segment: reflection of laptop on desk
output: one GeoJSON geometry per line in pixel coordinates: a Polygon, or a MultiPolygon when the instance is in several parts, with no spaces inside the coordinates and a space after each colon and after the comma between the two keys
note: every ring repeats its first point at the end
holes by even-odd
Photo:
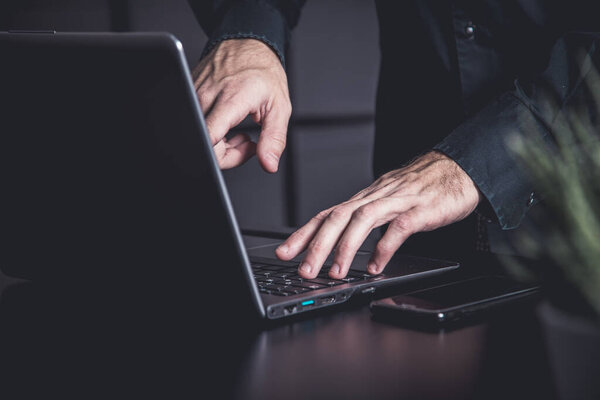
{"type": "Polygon", "coordinates": [[[3,125],[0,140],[0,179],[3,201],[0,229],[0,265],[7,274],[31,278],[133,276],[142,281],[159,269],[171,281],[198,279],[197,285],[218,308],[247,303],[261,317],[276,318],[343,302],[358,293],[369,293],[379,287],[444,272],[458,267],[457,263],[396,255],[383,275],[373,276],[363,273],[369,253],[360,253],[346,280],[333,280],[326,275],[327,267],[316,280],[303,280],[296,274],[297,263],[276,261],[271,247],[245,251],[221,173],[216,164],[180,42],[169,34],[93,34],[1,33],[0,38],[0,84],[3,100],[0,116],[3,125]],[[211,285],[204,286],[201,277],[210,278],[211,285]]]}

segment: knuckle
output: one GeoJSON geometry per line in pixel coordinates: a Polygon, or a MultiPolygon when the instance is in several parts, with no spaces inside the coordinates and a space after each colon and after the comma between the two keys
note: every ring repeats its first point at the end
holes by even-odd
{"type": "Polygon", "coordinates": [[[376,212],[375,207],[370,204],[359,207],[356,211],[355,210],[353,217],[360,221],[368,221],[374,218],[376,212]]]}
{"type": "Polygon", "coordinates": [[[324,210],[322,211],[321,211],[316,215],[313,218],[313,220],[320,222],[327,218],[330,212],[329,210],[324,210]]]}
{"type": "Polygon", "coordinates": [[[329,219],[333,220],[335,222],[343,221],[349,218],[349,211],[344,207],[336,207],[329,215],[329,219]]]}
{"type": "Polygon", "coordinates": [[[209,91],[203,88],[199,88],[197,92],[198,97],[200,101],[202,104],[206,103],[210,101],[211,97],[209,94],[209,91]]]}
{"type": "Polygon", "coordinates": [[[377,186],[379,185],[386,179],[385,174],[376,179],[371,186],[377,186]]]}
{"type": "Polygon", "coordinates": [[[229,82],[231,83],[229,84],[239,92],[251,93],[254,98],[260,99],[264,99],[269,96],[269,94],[271,91],[271,86],[268,80],[262,77],[254,75],[245,75],[237,80],[229,82]]]}
{"type": "Polygon", "coordinates": [[[264,74],[249,76],[246,82],[247,84],[252,86],[254,90],[260,93],[264,96],[275,93],[275,89],[272,81],[272,77],[264,74]]]}
{"type": "Polygon", "coordinates": [[[270,137],[271,142],[277,149],[282,151],[285,148],[287,140],[286,139],[286,135],[284,134],[277,134],[270,137]]]}
{"type": "Polygon", "coordinates": [[[380,177],[378,180],[379,182],[383,182],[388,181],[392,179],[396,178],[398,171],[394,170],[392,170],[380,176],[380,177]]]}
{"type": "Polygon", "coordinates": [[[381,240],[377,243],[376,248],[376,250],[380,255],[387,256],[393,253],[395,250],[394,246],[389,241],[385,240],[381,240]]]}
{"type": "Polygon", "coordinates": [[[404,182],[397,192],[407,196],[414,196],[412,198],[415,202],[419,202],[421,200],[424,193],[421,185],[416,182],[408,182],[404,182]]]}
{"type": "Polygon", "coordinates": [[[318,253],[320,253],[324,248],[324,244],[321,240],[315,239],[310,244],[308,248],[309,252],[318,253]]]}
{"type": "Polygon", "coordinates": [[[415,182],[419,179],[421,175],[419,172],[410,170],[412,171],[408,171],[403,174],[404,179],[408,182],[415,182]]]}
{"type": "Polygon", "coordinates": [[[214,145],[218,144],[220,138],[216,132],[216,131],[218,127],[218,122],[213,117],[209,116],[205,121],[209,136],[210,137],[213,144],[214,145]]]}
{"type": "Polygon", "coordinates": [[[224,93],[221,100],[224,104],[233,109],[239,108],[245,106],[247,102],[243,93],[240,93],[235,92],[231,93],[224,93]]]}
{"type": "Polygon", "coordinates": [[[411,218],[407,216],[399,216],[393,220],[390,224],[388,228],[395,232],[403,234],[407,233],[412,232],[413,226],[413,222],[411,218]]]}
{"type": "Polygon", "coordinates": [[[259,100],[256,97],[252,95],[253,91],[245,87],[236,83],[231,84],[227,85],[220,91],[219,100],[221,100],[225,103],[229,105],[237,105],[237,106],[250,104],[259,100]]]}
{"type": "Polygon", "coordinates": [[[286,242],[295,242],[300,241],[304,239],[306,235],[303,229],[299,229],[291,234],[288,238],[286,242]]]}
{"type": "Polygon", "coordinates": [[[340,254],[346,255],[353,250],[353,248],[352,244],[345,240],[339,242],[336,248],[336,251],[340,254]]]}

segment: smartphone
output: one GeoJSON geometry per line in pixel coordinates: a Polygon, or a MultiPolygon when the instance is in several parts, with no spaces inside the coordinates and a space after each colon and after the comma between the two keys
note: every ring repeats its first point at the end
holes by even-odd
{"type": "Polygon", "coordinates": [[[441,325],[479,317],[489,312],[500,309],[508,305],[514,305],[526,301],[535,299],[539,293],[539,286],[520,283],[504,276],[486,276],[474,278],[416,291],[379,300],[373,301],[370,307],[374,316],[406,322],[441,325]]]}

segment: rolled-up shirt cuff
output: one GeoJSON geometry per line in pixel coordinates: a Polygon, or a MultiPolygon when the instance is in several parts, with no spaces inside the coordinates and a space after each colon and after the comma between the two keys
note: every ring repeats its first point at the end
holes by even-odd
{"type": "MultiPolygon", "coordinates": [[[[511,93],[506,93],[459,126],[441,142],[435,146],[434,150],[441,152],[454,160],[471,178],[485,197],[494,213],[502,229],[512,229],[518,226],[529,208],[538,201],[531,181],[524,171],[509,147],[508,141],[511,135],[534,129],[545,130],[527,106],[511,93]]],[[[480,210],[485,215],[485,205],[480,210]]]]}

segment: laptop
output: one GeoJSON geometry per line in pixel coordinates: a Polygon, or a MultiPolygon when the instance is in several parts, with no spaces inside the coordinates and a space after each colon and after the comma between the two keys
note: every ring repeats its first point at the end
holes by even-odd
{"type": "Polygon", "coordinates": [[[95,281],[160,282],[156,293],[166,293],[160,286],[195,288],[203,297],[199,299],[225,311],[235,309],[262,319],[277,319],[346,302],[355,295],[372,293],[380,288],[451,271],[459,266],[456,262],[396,255],[382,274],[374,276],[365,272],[370,253],[360,251],[346,279],[329,279],[327,264],[316,279],[304,280],[297,273],[298,261],[278,261],[273,246],[245,249],[223,178],[214,157],[181,43],[169,33],[96,33],[0,32],[0,84],[1,92],[0,181],[2,196],[0,211],[0,267],[6,275],[38,280],[66,279],[95,281]]]}

